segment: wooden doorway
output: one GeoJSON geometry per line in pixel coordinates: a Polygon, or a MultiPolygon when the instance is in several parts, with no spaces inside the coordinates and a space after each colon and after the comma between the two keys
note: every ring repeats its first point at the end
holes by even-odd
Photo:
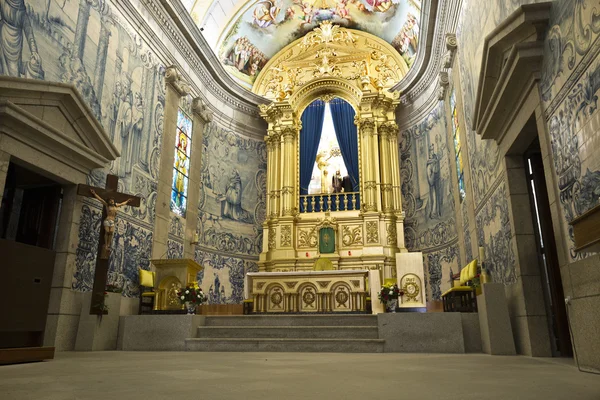
{"type": "Polygon", "coordinates": [[[16,163],[10,162],[0,209],[0,257],[2,261],[0,269],[3,281],[3,289],[0,293],[0,304],[10,305],[1,309],[0,318],[3,322],[0,331],[0,349],[13,348],[42,347],[47,315],[56,253],[54,249],[62,200],[62,186],[52,180],[16,163]]]}

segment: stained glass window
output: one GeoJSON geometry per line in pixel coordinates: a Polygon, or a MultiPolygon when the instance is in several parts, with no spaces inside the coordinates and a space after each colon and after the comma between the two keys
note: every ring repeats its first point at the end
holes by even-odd
{"type": "Polygon", "coordinates": [[[189,177],[192,128],[192,119],[180,108],[178,112],[177,125],[177,132],[175,149],[174,154],[174,168],[171,199],[171,211],[185,218],[187,206],[187,200],[189,177]]]}
{"type": "Polygon", "coordinates": [[[462,148],[460,140],[460,130],[458,118],[458,112],[457,108],[456,101],[455,91],[453,90],[450,97],[451,110],[452,114],[452,125],[457,169],[460,198],[461,202],[463,200],[466,194],[465,189],[464,179],[463,160],[462,148]]]}

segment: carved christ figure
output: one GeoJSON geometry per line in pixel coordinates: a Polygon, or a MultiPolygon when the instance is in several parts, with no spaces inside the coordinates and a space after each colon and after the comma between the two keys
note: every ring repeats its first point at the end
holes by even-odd
{"type": "Polygon", "coordinates": [[[104,205],[106,212],[106,217],[103,222],[103,224],[105,231],[104,237],[103,258],[108,258],[115,230],[117,212],[119,208],[123,206],[128,204],[132,199],[128,199],[121,203],[115,203],[115,200],[112,198],[105,199],[100,196],[96,193],[94,189],[90,189],[91,194],[104,205]]]}

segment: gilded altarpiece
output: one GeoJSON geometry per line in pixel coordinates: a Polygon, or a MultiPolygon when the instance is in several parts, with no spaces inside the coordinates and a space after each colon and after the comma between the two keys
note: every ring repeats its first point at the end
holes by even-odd
{"type": "MultiPolygon", "coordinates": [[[[265,140],[268,150],[267,173],[267,218],[263,225],[265,231],[263,249],[258,266],[261,272],[278,272],[311,271],[318,258],[324,256],[322,246],[325,234],[334,235],[332,248],[328,248],[326,256],[337,270],[358,270],[379,269],[383,278],[395,277],[396,253],[407,252],[404,243],[398,146],[398,127],[395,121],[395,110],[399,103],[399,94],[388,90],[405,75],[408,69],[402,57],[387,43],[367,33],[348,29],[325,22],[310,33],[285,48],[268,63],[256,80],[252,91],[271,100],[271,104],[260,106],[261,116],[269,123],[265,140]],[[357,127],[359,156],[360,208],[350,200],[339,212],[327,208],[345,201],[340,196],[331,193],[313,196],[310,201],[320,203],[320,207],[301,205],[307,199],[299,194],[301,117],[305,108],[317,99],[327,102],[337,97],[350,104],[356,113],[354,122],[357,127]],[[326,222],[331,224],[332,229],[322,230],[326,222]]],[[[282,286],[267,296],[276,300],[288,289],[282,286]]],[[[285,303],[269,302],[274,310],[285,303]]],[[[311,298],[310,290],[306,288],[306,297],[311,298]]]]}

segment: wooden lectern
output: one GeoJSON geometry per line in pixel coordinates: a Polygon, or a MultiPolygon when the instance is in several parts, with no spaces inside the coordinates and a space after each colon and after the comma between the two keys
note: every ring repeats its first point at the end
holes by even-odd
{"type": "Polygon", "coordinates": [[[155,289],[158,294],[157,302],[158,302],[157,310],[180,310],[183,306],[178,298],[177,293],[180,289],[197,280],[197,273],[204,268],[192,259],[156,259],[149,261],[154,265],[156,270],[155,289]]]}

